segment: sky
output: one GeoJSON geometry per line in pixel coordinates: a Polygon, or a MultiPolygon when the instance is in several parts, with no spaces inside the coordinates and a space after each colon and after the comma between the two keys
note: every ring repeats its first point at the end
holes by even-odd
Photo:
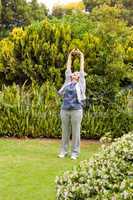
{"type": "Polygon", "coordinates": [[[42,2],[43,3],[51,10],[54,4],[59,4],[57,3],[62,4],[63,4],[71,2],[78,2],[82,0],[38,0],[38,2],[42,2]]]}

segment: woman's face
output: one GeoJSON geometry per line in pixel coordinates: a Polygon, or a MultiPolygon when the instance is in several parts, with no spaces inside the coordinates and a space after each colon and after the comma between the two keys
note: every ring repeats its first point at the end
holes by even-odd
{"type": "Polygon", "coordinates": [[[71,76],[71,80],[74,81],[72,80],[78,81],[79,79],[79,73],[78,72],[74,72],[71,76]]]}

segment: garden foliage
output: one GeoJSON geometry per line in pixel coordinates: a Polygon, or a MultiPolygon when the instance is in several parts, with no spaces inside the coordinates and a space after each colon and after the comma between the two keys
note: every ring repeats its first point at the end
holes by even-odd
{"type": "Polygon", "coordinates": [[[60,132],[59,109],[59,98],[55,90],[54,84],[47,82],[40,87],[34,83],[28,88],[24,85],[21,87],[18,85],[13,84],[13,86],[9,86],[7,87],[3,86],[3,90],[0,94],[0,136],[9,136],[26,137],[24,136],[33,137],[59,137],[61,130],[60,132]]]}
{"type": "MultiPolygon", "coordinates": [[[[31,86],[26,86],[26,82],[23,86],[21,86],[14,84],[11,86],[4,86],[4,84],[0,93],[0,136],[7,136],[26,137],[24,136],[33,137],[50,137],[61,138],[61,130],[60,111],[61,101],[58,95],[54,84],[48,81],[40,86],[33,81],[31,86]]],[[[106,110],[104,107],[93,102],[93,105],[89,108],[85,110],[83,119],[82,123],[82,127],[81,136],[85,138],[99,138],[104,135],[110,132],[111,138],[118,137],[132,129],[133,121],[132,115],[129,115],[128,111],[125,107],[127,99],[127,94],[125,94],[125,101],[123,104],[123,96],[118,98],[116,103],[106,110]],[[120,109],[123,107],[123,110],[120,109]]]]}
{"type": "MultiPolygon", "coordinates": [[[[92,99],[92,104],[84,113],[84,119],[82,125],[82,136],[89,138],[98,138],[106,133],[110,132],[113,137],[117,137],[133,129],[132,124],[133,119],[132,110],[128,108],[128,91],[122,92],[122,87],[126,87],[133,82],[133,31],[121,17],[123,10],[120,6],[112,7],[104,5],[99,8],[94,8],[90,15],[78,13],[68,16],[64,16],[62,20],[54,18],[32,23],[30,26],[23,28],[14,28],[9,36],[0,41],[0,77],[1,99],[0,103],[1,111],[1,129],[0,134],[18,135],[45,136],[50,136],[55,137],[61,135],[59,115],[59,110],[61,102],[57,95],[57,91],[63,83],[65,78],[64,76],[65,72],[68,53],[73,48],[77,47],[85,54],[85,65],[87,89],[86,93],[87,97],[92,99]],[[29,103],[28,111],[21,101],[18,102],[17,106],[21,107],[21,112],[13,111],[12,107],[16,107],[16,100],[13,91],[23,90],[26,95],[30,95],[34,90],[33,85],[37,88],[36,93],[43,97],[43,93],[39,94],[45,87],[49,87],[49,91],[45,94],[51,95],[53,90],[56,97],[53,102],[40,102],[39,100],[34,102],[34,98],[30,98],[29,103]],[[43,127],[39,121],[39,117],[34,115],[42,115],[46,112],[50,114],[53,111],[53,116],[42,119],[43,127]],[[32,107],[32,102],[37,111],[31,118],[32,107]],[[12,98],[12,103],[8,98],[4,106],[6,96],[8,96],[8,91],[12,98]],[[24,120],[27,115],[28,127],[24,121],[20,127],[20,121],[24,120]],[[47,121],[51,127],[47,128],[47,126],[43,121],[47,121]],[[38,120],[36,124],[32,123],[38,120]],[[11,122],[9,126],[8,120],[11,122]]],[[[72,57],[72,70],[79,70],[80,65],[79,58],[72,57]]],[[[19,91],[17,99],[24,99],[23,95],[19,91]]]]}
{"type": "Polygon", "coordinates": [[[133,132],[128,133],[130,134],[125,135],[121,138],[118,139],[109,146],[103,146],[102,153],[96,155],[88,161],[87,160],[83,161],[75,168],[71,171],[65,172],[63,176],[57,177],[56,181],[57,187],[57,200],[78,200],[76,199],[84,200],[89,200],[93,199],[98,200],[104,199],[109,200],[115,199],[124,200],[133,200],[133,132]]]}
{"type": "Polygon", "coordinates": [[[11,30],[13,27],[18,26],[24,26],[29,24],[33,21],[36,20],[40,20],[44,19],[44,15],[45,17],[48,13],[48,11],[45,5],[40,3],[39,4],[37,0],[26,1],[28,0],[1,0],[0,3],[0,14],[1,12],[0,18],[1,26],[1,30],[5,29],[6,30],[11,30]]]}
{"type": "Polygon", "coordinates": [[[133,1],[131,0],[83,0],[83,2],[85,6],[86,11],[91,12],[94,10],[92,9],[96,7],[98,8],[105,4],[111,7],[115,7],[119,5],[122,9],[123,7],[123,12],[121,16],[121,19],[123,19],[127,21],[129,26],[132,26],[133,24],[133,1]]]}

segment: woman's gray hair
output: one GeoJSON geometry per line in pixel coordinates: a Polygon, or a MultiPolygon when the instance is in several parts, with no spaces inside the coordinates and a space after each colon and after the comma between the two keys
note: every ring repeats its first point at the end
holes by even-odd
{"type": "MultiPolygon", "coordinates": [[[[69,75],[72,76],[76,73],[80,78],[80,72],[78,71],[76,71],[72,73],[69,75]]],[[[84,73],[85,77],[87,74],[85,71],[84,73]]]]}

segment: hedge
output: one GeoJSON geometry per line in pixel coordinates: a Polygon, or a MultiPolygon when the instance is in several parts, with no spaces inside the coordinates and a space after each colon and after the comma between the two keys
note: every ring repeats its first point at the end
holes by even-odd
{"type": "MultiPolygon", "coordinates": [[[[57,90],[54,84],[48,81],[40,86],[33,82],[32,85],[27,88],[26,83],[21,87],[19,85],[13,84],[13,86],[3,86],[2,90],[0,93],[0,136],[11,136],[22,137],[26,136],[31,137],[46,137],[61,138],[61,130],[60,109],[62,101],[58,95],[57,90]]],[[[119,97],[115,103],[110,105],[110,108],[106,109],[102,106],[97,104],[97,99],[96,104],[93,98],[93,104],[90,104],[90,107],[85,109],[82,124],[81,136],[84,138],[99,138],[109,132],[110,132],[112,138],[121,136],[123,134],[133,129],[133,115],[131,115],[127,108],[127,94],[119,97]],[[124,102],[120,102],[124,99],[124,102]]]]}

